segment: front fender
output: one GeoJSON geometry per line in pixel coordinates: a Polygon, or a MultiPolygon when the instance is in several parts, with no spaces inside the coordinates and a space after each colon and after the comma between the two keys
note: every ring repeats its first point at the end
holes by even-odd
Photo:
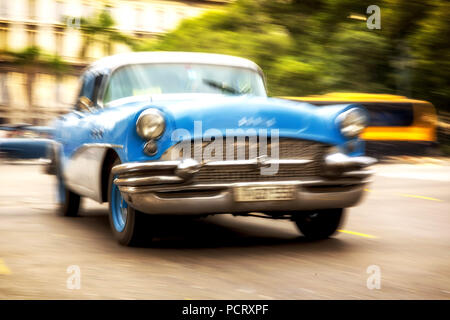
{"type": "Polygon", "coordinates": [[[64,180],[68,188],[79,194],[90,198],[98,202],[102,202],[102,168],[104,160],[108,150],[113,149],[118,154],[122,153],[121,150],[123,149],[121,145],[117,145],[104,143],[94,143],[90,144],[85,144],[76,150],[65,166],[63,172],[64,180]]]}

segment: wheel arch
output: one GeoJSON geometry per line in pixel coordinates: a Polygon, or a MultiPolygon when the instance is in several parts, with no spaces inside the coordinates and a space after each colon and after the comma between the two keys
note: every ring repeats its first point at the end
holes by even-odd
{"type": "Polygon", "coordinates": [[[117,158],[120,158],[118,154],[114,149],[110,148],[109,148],[106,153],[104,157],[101,169],[101,198],[102,202],[107,202],[108,200],[108,180],[111,167],[114,162],[117,158]]]}

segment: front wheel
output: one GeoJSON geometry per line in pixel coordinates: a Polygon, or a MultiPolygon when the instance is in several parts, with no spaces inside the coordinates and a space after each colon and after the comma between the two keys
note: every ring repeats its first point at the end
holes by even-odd
{"type": "Polygon", "coordinates": [[[293,219],[301,233],[308,239],[315,240],[324,239],[334,234],[343,221],[344,213],[344,209],[330,209],[326,210],[320,210],[309,212],[304,212],[296,214],[293,219]]]}
{"type": "MultiPolygon", "coordinates": [[[[109,217],[110,225],[114,236],[121,245],[129,246],[133,246],[141,244],[145,240],[151,239],[151,232],[149,222],[150,217],[128,205],[128,204],[122,196],[118,187],[114,183],[115,176],[110,171],[108,189],[109,217]]],[[[110,169],[116,165],[120,164],[120,160],[118,158],[112,165],[110,169]]]]}

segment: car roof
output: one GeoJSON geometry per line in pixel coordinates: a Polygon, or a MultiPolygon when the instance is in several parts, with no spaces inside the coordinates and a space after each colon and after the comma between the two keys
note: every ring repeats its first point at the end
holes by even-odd
{"type": "Polygon", "coordinates": [[[227,55],[206,53],[192,52],[158,51],[153,52],[131,52],[119,54],[102,58],[91,64],[87,69],[89,71],[94,71],[107,70],[112,71],[124,65],[151,63],[184,63],[207,64],[245,68],[253,70],[263,75],[261,68],[256,64],[248,59],[227,55]]]}

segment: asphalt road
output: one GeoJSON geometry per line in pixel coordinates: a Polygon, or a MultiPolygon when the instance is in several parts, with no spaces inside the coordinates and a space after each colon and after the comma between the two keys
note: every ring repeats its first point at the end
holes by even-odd
{"type": "Polygon", "coordinates": [[[372,184],[367,187],[366,197],[359,206],[349,209],[346,221],[341,231],[332,238],[317,242],[305,242],[291,222],[244,217],[218,216],[190,222],[176,221],[168,225],[155,242],[143,248],[120,247],[111,236],[108,223],[106,206],[87,201],[82,204],[82,218],[63,218],[55,214],[54,177],[42,174],[41,167],[34,165],[0,165],[0,299],[450,299],[450,165],[445,163],[409,165],[393,164],[375,166],[377,173],[372,184]],[[73,273],[67,273],[68,266],[78,266],[80,273],[80,289],[67,289],[67,280],[73,273]],[[380,274],[367,274],[368,267],[371,272],[379,268],[380,274]],[[373,288],[379,278],[380,288],[373,288]]]}

